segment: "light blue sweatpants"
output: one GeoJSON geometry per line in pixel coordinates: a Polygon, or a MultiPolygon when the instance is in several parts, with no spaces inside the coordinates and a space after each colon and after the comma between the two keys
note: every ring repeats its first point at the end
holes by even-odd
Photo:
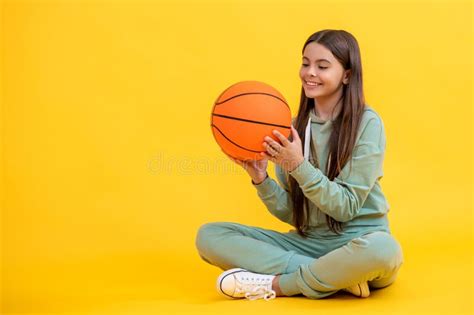
{"type": "Polygon", "coordinates": [[[282,293],[288,296],[302,294],[307,297],[314,299],[323,298],[333,294],[342,289],[367,281],[372,289],[386,287],[394,282],[400,267],[403,263],[403,254],[400,244],[394,239],[392,235],[384,231],[373,231],[348,240],[347,236],[330,239],[324,239],[314,234],[307,238],[303,238],[294,230],[284,233],[267,229],[228,222],[215,222],[202,225],[197,233],[196,244],[200,257],[205,261],[224,270],[239,267],[253,272],[274,275],[281,274],[279,282],[282,293]]]}

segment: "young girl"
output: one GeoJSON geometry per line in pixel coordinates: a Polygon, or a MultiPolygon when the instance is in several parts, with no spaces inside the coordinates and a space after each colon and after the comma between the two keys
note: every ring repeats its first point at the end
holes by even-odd
{"type": "Polygon", "coordinates": [[[224,270],[217,280],[217,292],[230,298],[265,299],[302,294],[313,299],[323,298],[342,290],[359,297],[369,297],[370,289],[382,288],[392,284],[403,261],[402,249],[390,231],[387,215],[389,207],[379,182],[383,175],[383,161],[386,142],[383,122],[378,114],[364,102],[361,61],[357,40],[349,33],[342,30],[322,30],[311,35],[304,44],[301,69],[299,74],[302,84],[301,100],[298,114],[293,120],[291,140],[274,130],[278,142],[267,136],[263,143],[263,159],[256,161],[240,161],[228,156],[247,171],[260,198],[273,216],[297,228],[285,233],[236,223],[220,222],[203,224],[197,233],[196,244],[201,259],[224,270]],[[267,174],[268,159],[275,164],[275,173],[279,184],[267,174]]]}

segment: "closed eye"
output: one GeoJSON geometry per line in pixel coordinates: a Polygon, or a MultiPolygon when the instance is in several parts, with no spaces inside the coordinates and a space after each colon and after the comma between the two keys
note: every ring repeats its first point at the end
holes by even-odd
{"type": "MultiPolygon", "coordinates": [[[[320,69],[326,69],[329,67],[323,67],[319,66],[320,69]]],[[[308,64],[302,64],[303,68],[304,67],[308,66],[308,64]]]]}

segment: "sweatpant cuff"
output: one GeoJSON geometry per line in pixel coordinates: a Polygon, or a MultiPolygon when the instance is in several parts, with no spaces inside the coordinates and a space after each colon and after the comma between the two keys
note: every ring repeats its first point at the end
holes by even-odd
{"type": "Polygon", "coordinates": [[[282,274],[278,280],[281,292],[286,296],[290,296],[297,295],[302,293],[300,289],[298,288],[297,283],[297,272],[298,271],[287,274],[282,274]]]}
{"type": "Polygon", "coordinates": [[[308,265],[312,263],[314,259],[310,257],[294,253],[294,255],[290,257],[286,270],[284,274],[280,275],[279,281],[279,285],[281,290],[284,295],[289,296],[300,294],[303,292],[298,288],[296,278],[297,280],[297,273],[301,265],[308,265]]]}

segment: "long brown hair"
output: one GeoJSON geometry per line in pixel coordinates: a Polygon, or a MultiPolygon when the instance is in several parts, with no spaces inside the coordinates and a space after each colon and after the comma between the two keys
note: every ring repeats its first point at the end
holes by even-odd
{"type": "MultiPolygon", "coordinates": [[[[357,40],[349,33],[343,30],[322,30],[311,35],[306,41],[303,47],[302,54],[309,43],[316,42],[327,48],[346,70],[350,69],[350,75],[348,84],[343,85],[342,104],[339,114],[333,121],[333,128],[328,143],[329,147],[328,162],[326,166],[326,175],[331,181],[335,179],[341,171],[344,165],[350,160],[355,143],[358,130],[365,106],[363,91],[362,70],[360,52],[357,40]]],[[[293,205],[293,223],[300,235],[306,237],[309,218],[309,201],[304,195],[298,183],[293,177],[288,177],[293,205]]],[[[298,113],[294,125],[303,143],[305,139],[305,128],[309,118],[309,114],[315,104],[313,98],[307,98],[302,87],[298,113]]],[[[330,230],[339,235],[342,230],[342,223],[326,214],[326,221],[330,230]]],[[[308,161],[314,166],[317,162],[317,155],[313,146],[311,145],[312,158],[308,161]]]]}

